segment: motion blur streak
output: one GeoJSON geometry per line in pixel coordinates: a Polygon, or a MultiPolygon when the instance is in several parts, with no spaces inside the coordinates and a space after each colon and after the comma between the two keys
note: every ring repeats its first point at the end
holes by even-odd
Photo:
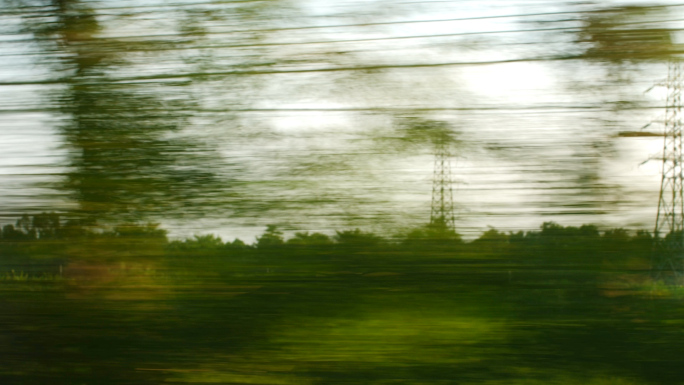
{"type": "Polygon", "coordinates": [[[163,382],[246,384],[464,384],[631,384],[680,383],[682,272],[682,225],[656,224],[656,217],[681,218],[681,131],[681,100],[670,95],[682,86],[667,71],[680,66],[684,25],[684,5],[670,0],[651,5],[625,0],[590,2],[461,1],[185,0],[176,1],[0,0],[0,384],[157,384],[163,382]]]}

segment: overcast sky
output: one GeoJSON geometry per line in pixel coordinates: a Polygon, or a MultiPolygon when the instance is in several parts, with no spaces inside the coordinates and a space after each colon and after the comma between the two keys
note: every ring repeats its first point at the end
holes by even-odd
{"type": "MultiPolygon", "coordinates": [[[[428,141],[402,141],[402,122],[409,117],[446,122],[461,140],[451,148],[457,230],[470,238],[491,226],[504,230],[531,229],[548,220],[571,226],[591,222],[602,226],[652,229],[656,211],[660,164],[656,161],[645,162],[662,148],[662,137],[617,138],[619,131],[634,131],[663,115],[664,89],[645,90],[666,77],[665,63],[613,65],[598,62],[546,60],[579,48],[571,44],[579,23],[571,12],[598,8],[592,4],[581,5],[541,1],[361,1],[356,2],[292,1],[251,16],[209,18],[206,13],[184,11],[219,9],[225,5],[157,6],[158,2],[89,2],[102,26],[99,37],[137,41],[144,35],[168,35],[167,40],[182,39],[178,33],[181,24],[203,27],[204,36],[180,51],[126,52],[127,64],[113,69],[112,76],[129,80],[156,77],[149,90],[159,91],[161,82],[187,81],[181,75],[189,68],[205,68],[214,75],[192,81],[183,91],[197,102],[197,108],[179,134],[204,142],[225,161],[211,165],[237,199],[212,206],[189,209],[184,218],[157,218],[177,236],[213,232],[229,239],[239,237],[249,242],[270,222],[292,231],[328,231],[356,227],[372,230],[412,226],[429,221],[433,150],[428,141]],[[631,102],[629,110],[619,108],[619,102],[631,102]],[[247,76],[230,74],[247,69],[247,76]]],[[[17,35],[17,15],[3,15],[0,42],[0,183],[0,209],[9,221],[22,211],[62,211],[78,205],[55,187],[69,167],[66,143],[59,126],[70,116],[57,113],[53,96],[61,91],[60,85],[12,85],[8,84],[56,77],[44,62],[44,54],[28,35],[17,35]]],[[[682,21],[659,22],[660,27],[682,28],[682,21]]],[[[666,20],[682,19],[676,6],[666,20]]],[[[663,128],[656,124],[648,128],[657,131],[663,128]]]]}

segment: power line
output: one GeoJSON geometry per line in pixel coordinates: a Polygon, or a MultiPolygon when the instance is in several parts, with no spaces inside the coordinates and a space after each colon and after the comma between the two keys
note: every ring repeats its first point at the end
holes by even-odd
{"type": "MultiPolygon", "coordinates": [[[[220,76],[249,76],[291,74],[324,73],[335,72],[368,71],[391,69],[435,68],[440,67],[473,66],[503,64],[511,63],[578,60],[583,58],[574,55],[568,56],[558,56],[480,61],[460,62],[426,63],[402,64],[384,64],[343,67],[334,67],[307,69],[275,70],[220,71],[200,73],[163,74],[114,78],[109,78],[106,84],[119,83],[144,83],[150,81],[181,79],[189,80],[197,77],[220,76]]],[[[37,85],[45,85],[64,84],[65,80],[57,79],[45,79],[43,80],[7,82],[0,82],[0,86],[37,85]]],[[[78,84],[86,85],[91,84],[96,85],[105,83],[100,81],[89,82],[84,80],[78,84]]]]}
{"type": "MultiPolygon", "coordinates": [[[[242,48],[273,46],[329,44],[411,39],[430,38],[500,34],[545,32],[568,31],[581,31],[583,27],[554,27],[550,28],[522,29],[494,31],[458,32],[454,33],[421,35],[393,36],[337,40],[302,41],[296,42],[281,42],[217,45],[182,47],[135,49],[126,49],[130,52],[169,51],[189,49],[242,48]]],[[[170,33],[166,34],[128,36],[107,36],[93,37],[89,40],[93,42],[102,41],[119,43],[128,40],[139,40],[143,38],[175,38],[193,35],[189,34],[170,33]]],[[[201,34],[205,36],[237,34],[241,33],[270,32],[314,28],[332,28],[328,27],[303,27],[219,32],[209,32],[201,34]]],[[[684,19],[671,19],[669,20],[658,20],[620,23],[615,26],[639,25],[658,23],[663,23],[684,21],[684,19]]],[[[42,41],[54,41],[50,38],[33,38],[12,39],[1,40],[0,43],[20,43],[42,41]]],[[[471,20],[484,19],[490,17],[477,17],[469,19],[450,19],[426,21],[412,21],[396,22],[396,24],[462,20],[471,20]]],[[[684,30],[680,28],[669,28],[660,31],[676,32],[684,30]]],[[[357,25],[395,24],[391,23],[381,23],[359,24],[357,25]]],[[[157,41],[161,44],[167,41],[157,41]]],[[[147,42],[151,44],[155,42],[147,42]]]]}
{"type": "MultiPolygon", "coordinates": [[[[190,112],[203,113],[222,113],[245,112],[259,113],[318,112],[368,112],[389,113],[406,111],[417,112],[437,112],[442,111],[447,112],[451,111],[462,112],[503,112],[518,113],[522,112],[539,113],[557,113],[561,111],[570,112],[603,111],[615,111],[615,109],[605,106],[605,103],[598,103],[594,105],[545,105],[494,107],[481,106],[469,107],[417,107],[413,106],[399,107],[341,107],[327,108],[313,107],[291,108],[287,107],[261,108],[230,108],[212,109],[204,108],[182,109],[172,109],[177,113],[186,113],[190,112]]],[[[49,112],[64,112],[64,108],[56,107],[42,107],[38,108],[0,109],[0,114],[19,114],[49,112]]],[[[673,106],[631,106],[626,110],[660,110],[669,108],[673,106]]],[[[145,109],[145,112],[157,112],[161,114],[168,113],[169,109],[145,109]]]]}

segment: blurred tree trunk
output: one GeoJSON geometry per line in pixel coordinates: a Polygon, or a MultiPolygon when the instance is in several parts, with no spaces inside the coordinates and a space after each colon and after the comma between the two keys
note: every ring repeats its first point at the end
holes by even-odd
{"type": "MultiPolygon", "coordinates": [[[[179,133],[187,123],[193,104],[184,85],[118,81],[117,72],[137,70],[127,59],[127,50],[133,50],[141,54],[146,50],[159,49],[161,44],[176,44],[141,38],[123,43],[117,39],[100,36],[104,28],[96,11],[90,8],[90,3],[78,0],[48,0],[38,4],[22,4],[32,12],[24,17],[25,32],[30,32],[44,52],[43,60],[57,77],[60,86],[51,100],[64,115],[61,131],[68,151],[68,169],[59,188],[65,189],[78,204],[77,215],[94,219],[115,218],[122,220],[137,220],[172,211],[201,200],[197,197],[211,189],[217,182],[212,168],[218,161],[207,146],[180,137],[179,133]]],[[[138,66],[138,72],[156,64],[148,62],[138,66]]]]}

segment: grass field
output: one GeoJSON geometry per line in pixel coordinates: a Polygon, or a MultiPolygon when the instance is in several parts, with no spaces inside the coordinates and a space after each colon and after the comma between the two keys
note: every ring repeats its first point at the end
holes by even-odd
{"type": "Polygon", "coordinates": [[[684,357],[684,318],[680,293],[669,286],[651,284],[647,272],[636,270],[610,270],[587,265],[548,265],[463,252],[428,251],[408,252],[395,250],[315,252],[289,249],[249,250],[240,253],[186,252],[123,261],[95,259],[66,260],[58,258],[23,256],[27,267],[39,260],[44,271],[17,270],[22,259],[16,257],[10,271],[0,275],[0,355],[0,377],[9,384],[346,384],[678,384],[684,357]]]}

